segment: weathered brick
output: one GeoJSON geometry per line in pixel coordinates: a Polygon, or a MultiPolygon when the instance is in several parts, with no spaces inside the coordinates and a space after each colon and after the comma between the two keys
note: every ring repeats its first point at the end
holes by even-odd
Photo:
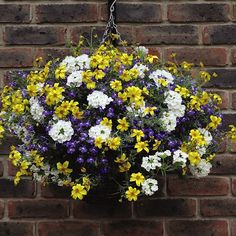
{"type": "MultiPolygon", "coordinates": [[[[161,22],[162,20],[162,15],[161,8],[160,4],[150,3],[144,3],[146,4],[140,3],[117,3],[116,12],[116,19],[118,23],[125,22],[138,22],[136,23],[161,22]]],[[[102,4],[101,13],[101,20],[103,20],[107,21],[108,16],[107,5],[108,4],[102,4]]]]}
{"type": "Polygon", "coordinates": [[[64,187],[60,187],[56,185],[52,184],[50,184],[46,186],[42,185],[41,186],[41,196],[47,198],[70,198],[71,190],[70,188],[64,187]]]}
{"type": "Polygon", "coordinates": [[[131,206],[129,203],[125,202],[123,203],[119,203],[117,199],[113,200],[105,199],[103,201],[99,201],[99,202],[96,201],[93,203],[90,202],[88,203],[84,201],[83,202],[79,201],[73,201],[73,205],[74,205],[73,211],[74,217],[82,219],[89,219],[110,218],[127,218],[131,217],[131,206]]]}
{"type": "Polygon", "coordinates": [[[65,43],[65,28],[63,27],[59,27],[37,26],[19,26],[17,27],[13,26],[9,26],[5,28],[4,42],[5,41],[7,45],[61,45],[65,43]]]}
{"type": "Polygon", "coordinates": [[[118,221],[114,221],[106,223],[103,224],[103,235],[106,236],[121,236],[119,235],[131,236],[135,235],[136,236],[162,236],[163,234],[163,224],[162,222],[154,221],[131,220],[120,220],[118,221]]]}
{"type": "Polygon", "coordinates": [[[235,197],[236,195],[236,178],[232,178],[232,193],[235,197]]]}
{"type": "Polygon", "coordinates": [[[30,48],[0,48],[0,67],[5,68],[3,67],[8,67],[8,68],[12,67],[16,68],[17,67],[28,67],[32,66],[33,60],[32,53],[32,49],[30,48]]]}
{"type": "Polygon", "coordinates": [[[4,203],[1,199],[0,201],[0,219],[3,218],[4,214],[4,203]]]}
{"type": "Polygon", "coordinates": [[[226,175],[235,174],[236,172],[236,159],[234,155],[221,154],[216,156],[213,162],[213,167],[211,171],[211,173],[220,175],[221,174],[226,175]]]}
{"type": "Polygon", "coordinates": [[[0,222],[0,235],[3,236],[33,236],[34,234],[34,223],[26,222],[28,223],[24,222],[20,221],[22,222],[0,222]]]}
{"type": "Polygon", "coordinates": [[[186,220],[176,220],[172,221],[168,221],[166,224],[166,230],[168,234],[168,236],[187,236],[191,235],[198,236],[228,236],[228,226],[227,221],[221,220],[192,220],[194,221],[186,220]]]}
{"type": "Polygon", "coordinates": [[[229,130],[228,126],[232,124],[235,125],[236,125],[236,114],[226,113],[224,115],[223,113],[222,124],[221,128],[225,131],[228,131],[229,130]]]}
{"type": "Polygon", "coordinates": [[[17,4],[0,4],[0,13],[1,11],[0,18],[0,22],[5,23],[26,23],[30,22],[30,5],[22,4],[21,5],[17,4]]]}
{"type": "Polygon", "coordinates": [[[8,161],[8,176],[15,176],[17,171],[19,170],[19,168],[15,166],[10,162],[12,161],[8,161]]]}
{"type": "Polygon", "coordinates": [[[40,222],[39,225],[39,236],[50,236],[54,235],[67,236],[77,236],[75,235],[84,236],[99,236],[100,234],[99,224],[91,222],[72,222],[68,221],[66,222],[40,222]]]}
{"type": "Polygon", "coordinates": [[[227,4],[222,4],[212,3],[208,4],[201,3],[197,4],[172,4],[168,6],[168,20],[172,22],[212,22],[229,21],[229,5],[227,4]]]}
{"type": "Polygon", "coordinates": [[[220,109],[228,109],[230,104],[229,103],[229,92],[227,91],[217,90],[215,90],[212,92],[218,94],[221,98],[222,99],[222,103],[219,105],[220,109]]]}
{"type": "Polygon", "coordinates": [[[236,25],[215,25],[213,26],[206,26],[203,31],[203,43],[206,44],[213,44],[217,45],[222,44],[235,44],[236,42],[236,25]]]}
{"type": "Polygon", "coordinates": [[[224,68],[220,69],[209,70],[210,73],[216,72],[218,76],[216,78],[212,78],[210,82],[207,85],[207,87],[222,88],[236,88],[236,69],[222,69],[224,68]]]}
{"type": "Polygon", "coordinates": [[[36,21],[39,23],[60,23],[65,22],[63,23],[72,22],[93,22],[97,21],[98,17],[98,13],[97,4],[95,3],[80,3],[76,4],[48,4],[40,5],[36,6],[36,21]]]}
{"type": "Polygon", "coordinates": [[[232,65],[236,65],[236,48],[233,48],[231,51],[231,61],[232,65]]]}
{"type": "MultiPolygon", "coordinates": [[[[72,41],[76,43],[79,41],[79,37],[82,35],[86,38],[90,40],[91,36],[91,32],[93,32],[93,34],[97,34],[98,36],[98,40],[101,40],[105,29],[105,26],[88,27],[89,26],[76,26],[78,27],[73,27],[71,31],[71,35],[72,41]]],[[[133,30],[132,26],[119,26],[119,31],[123,40],[127,40],[131,44],[134,40],[133,30]]]]}
{"type": "Polygon", "coordinates": [[[62,58],[66,56],[71,54],[69,49],[65,48],[37,48],[35,54],[35,58],[39,57],[43,57],[44,61],[47,61],[52,59],[53,58],[62,58]]]}
{"type": "Polygon", "coordinates": [[[212,177],[200,178],[199,179],[190,177],[183,178],[169,177],[168,179],[167,190],[169,195],[174,196],[216,196],[227,195],[229,190],[229,182],[227,178],[212,177]]]}
{"type": "Polygon", "coordinates": [[[33,198],[35,195],[35,185],[32,181],[26,180],[21,180],[19,184],[16,186],[14,186],[14,184],[12,180],[6,179],[0,179],[0,187],[1,185],[0,192],[0,198],[33,198]]]}
{"type": "Polygon", "coordinates": [[[205,199],[200,201],[200,211],[202,216],[212,217],[215,216],[222,216],[220,217],[227,216],[236,216],[236,200],[232,198],[230,199],[205,199]]]}
{"type": "Polygon", "coordinates": [[[64,200],[25,200],[23,201],[9,201],[8,204],[8,212],[9,218],[13,219],[30,218],[51,218],[56,219],[68,217],[68,214],[69,202],[64,200]]]}
{"type": "Polygon", "coordinates": [[[236,4],[233,4],[232,17],[232,21],[236,21],[236,4]]]}
{"type": "Polygon", "coordinates": [[[190,217],[195,216],[196,212],[196,201],[192,199],[154,199],[150,200],[145,200],[138,202],[134,205],[134,211],[136,216],[139,217],[190,217]]]}
{"type": "Polygon", "coordinates": [[[232,93],[232,109],[236,109],[236,93],[234,93],[236,92],[232,93]]]}
{"type": "Polygon", "coordinates": [[[188,25],[167,25],[163,26],[138,26],[136,29],[136,33],[137,41],[142,44],[180,44],[193,45],[198,43],[198,29],[196,26],[188,25]]]}
{"type": "Polygon", "coordinates": [[[1,160],[0,162],[0,176],[3,176],[4,170],[3,162],[1,160]]]}
{"type": "Polygon", "coordinates": [[[175,58],[179,63],[183,61],[186,61],[190,63],[193,63],[198,66],[201,61],[205,66],[225,66],[227,63],[227,53],[225,48],[198,48],[188,47],[184,47],[182,48],[171,48],[165,49],[164,53],[165,57],[166,60],[170,60],[172,61],[171,55],[172,53],[176,53],[176,57],[175,58]]]}
{"type": "Polygon", "coordinates": [[[232,220],[231,223],[231,236],[236,236],[236,220],[232,220]]]}

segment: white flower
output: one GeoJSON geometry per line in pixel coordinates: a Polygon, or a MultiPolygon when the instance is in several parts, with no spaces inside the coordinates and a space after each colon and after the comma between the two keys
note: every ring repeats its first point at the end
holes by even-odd
{"type": "Polygon", "coordinates": [[[150,196],[154,194],[157,190],[158,192],[158,181],[154,179],[148,178],[150,179],[146,179],[142,184],[142,192],[146,195],[150,196]]]}
{"type": "Polygon", "coordinates": [[[49,136],[55,141],[60,142],[58,143],[63,143],[67,141],[70,141],[74,133],[71,122],[69,121],[58,120],[57,123],[53,124],[50,130],[49,131],[49,136]]]}
{"type": "Polygon", "coordinates": [[[73,72],[68,76],[67,81],[67,85],[70,86],[80,87],[82,83],[82,72],[84,71],[75,71],[73,72]]]}
{"type": "Polygon", "coordinates": [[[181,163],[182,167],[185,167],[186,165],[186,163],[188,158],[188,154],[185,154],[187,153],[180,151],[182,150],[178,150],[174,152],[173,157],[173,164],[177,163],[181,163]]]}
{"type": "Polygon", "coordinates": [[[161,165],[161,158],[155,155],[151,155],[147,157],[143,157],[142,161],[142,165],[141,166],[148,171],[153,170],[154,170],[158,167],[161,167],[162,163],[161,165]]]}
{"type": "Polygon", "coordinates": [[[145,111],[146,107],[145,106],[145,101],[142,106],[137,109],[135,108],[135,104],[133,103],[132,102],[131,106],[126,106],[126,109],[127,111],[132,113],[135,117],[139,116],[144,117],[145,115],[145,111]]]}
{"type": "Polygon", "coordinates": [[[207,130],[203,128],[198,128],[199,132],[203,135],[207,145],[207,147],[210,143],[211,145],[212,138],[213,140],[211,133],[207,130]]]}
{"type": "Polygon", "coordinates": [[[161,119],[160,120],[165,131],[171,132],[171,131],[175,130],[176,124],[176,118],[175,114],[174,114],[170,112],[163,112],[163,115],[161,119]]]}
{"type": "Polygon", "coordinates": [[[90,128],[88,133],[90,138],[94,138],[95,139],[99,137],[101,137],[104,141],[109,138],[111,133],[111,129],[107,126],[99,124],[99,125],[94,126],[90,128]]]}
{"type": "Polygon", "coordinates": [[[43,115],[44,110],[43,106],[40,105],[38,99],[34,97],[32,97],[32,99],[31,97],[29,101],[30,103],[30,112],[34,120],[36,120],[38,122],[42,122],[44,118],[44,113],[43,115]]]}
{"type": "Polygon", "coordinates": [[[149,75],[149,78],[154,80],[156,84],[157,87],[160,87],[159,79],[161,78],[162,79],[166,79],[164,80],[168,83],[166,84],[169,84],[173,83],[174,79],[174,78],[168,71],[164,70],[159,70],[159,69],[153,72],[149,75]]]}
{"type": "Polygon", "coordinates": [[[148,48],[147,48],[143,46],[138,46],[137,48],[136,46],[134,50],[139,54],[145,55],[144,56],[148,54],[148,48]]]}
{"type": "Polygon", "coordinates": [[[138,70],[139,74],[140,79],[141,78],[144,78],[145,76],[145,72],[149,71],[149,68],[146,66],[142,64],[138,64],[140,65],[136,64],[133,68],[138,70]]]}
{"type": "Polygon", "coordinates": [[[167,150],[163,152],[156,152],[155,155],[159,157],[166,156],[164,157],[171,156],[171,154],[170,150],[167,150]]]}
{"type": "Polygon", "coordinates": [[[210,172],[211,167],[212,167],[211,163],[207,162],[205,159],[201,159],[200,163],[196,166],[189,165],[190,172],[191,172],[193,176],[198,177],[203,177],[207,176],[210,172]]]}
{"type": "Polygon", "coordinates": [[[89,69],[90,67],[90,59],[88,55],[87,54],[83,54],[79,56],[77,56],[75,60],[76,60],[76,65],[81,69],[89,69]]]}
{"type": "Polygon", "coordinates": [[[91,94],[87,96],[88,105],[94,107],[94,108],[103,107],[101,108],[105,109],[106,105],[111,104],[109,103],[113,101],[113,99],[109,97],[105,94],[103,92],[99,91],[95,90],[97,91],[95,91],[91,94]]]}

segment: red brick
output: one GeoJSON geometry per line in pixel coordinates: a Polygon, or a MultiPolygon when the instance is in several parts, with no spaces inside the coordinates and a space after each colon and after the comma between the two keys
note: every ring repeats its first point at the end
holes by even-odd
{"type": "Polygon", "coordinates": [[[221,216],[219,217],[228,216],[236,216],[236,199],[230,198],[232,199],[211,199],[201,200],[200,203],[200,211],[202,216],[206,217],[221,216]]]}
{"type": "Polygon", "coordinates": [[[35,58],[39,57],[43,57],[44,61],[47,61],[52,59],[52,58],[56,59],[54,58],[63,58],[68,55],[71,55],[70,50],[66,48],[38,48],[37,50],[36,48],[35,58]]]}
{"type": "Polygon", "coordinates": [[[130,218],[132,213],[131,212],[131,204],[127,203],[128,202],[120,203],[119,203],[117,199],[112,200],[106,199],[102,201],[88,202],[88,203],[84,201],[73,201],[73,213],[75,218],[86,219],[90,219],[111,218],[130,218]]]}
{"type": "Polygon", "coordinates": [[[236,236],[236,220],[232,220],[231,223],[231,236],[236,236]]]}
{"type": "Polygon", "coordinates": [[[149,54],[159,56],[157,57],[161,58],[161,48],[157,47],[148,47],[149,53],[149,54]]]}
{"type": "Polygon", "coordinates": [[[166,224],[166,228],[168,235],[169,236],[188,236],[192,235],[197,236],[228,236],[228,228],[227,221],[221,220],[192,220],[194,221],[186,220],[176,220],[172,221],[168,221],[166,224]]]}
{"type": "Polygon", "coordinates": [[[236,21],[236,4],[233,4],[232,18],[232,21],[236,21]]]}
{"type": "Polygon", "coordinates": [[[176,59],[178,63],[185,61],[199,65],[200,61],[201,62],[206,66],[225,66],[227,63],[227,53],[225,48],[198,48],[188,47],[184,47],[182,48],[171,48],[165,49],[164,55],[166,60],[171,60],[172,62],[171,55],[172,53],[176,53],[176,59]]]}
{"type": "Polygon", "coordinates": [[[168,181],[167,190],[169,195],[174,196],[216,196],[227,195],[229,190],[229,183],[228,178],[213,177],[199,178],[199,179],[191,177],[182,178],[170,177],[169,176],[168,181]]]}
{"type": "Polygon", "coordinates": [[[0,192],[0,198],[31,198],[35,197],[35,184],[31,181],[22,179],[18,185],[16,187],[14,184],[12,180],[6,179],[0,179],[0,187],[1,185],[0,192]]]}
{"type": "Polygon", "coordinates": [[[232,178],[232,193],[235,197],[236,195],[236,178],[232,178]]]}
{"type": "Polygon", "coordinates": [[[65,31],[66,31],[64,27],[58,27],[38,26],[9,26],[5,28],[4,40],[7,45],[61,45],[65,43],[65,31]]]}
{"type": "Polygon", "coordinates": [[[26,222],[28,223],[24,222],[20,221],[22,222],[0,222],[0,230],[1,236],[33,236],[34,234],[34,223],[26,222]]]}
{"type": "Polygon", "coordinates": [[[71,193],[71,189],[66,187],[60,187],[54,184],[50,184],[45,186],[41,185],[41,196],[45,198],[70,198],[71,193]]]}
{"type": "Polygon", "coordinates": [[[118,221],[114,221],[103,224],[103,235],[106,236],[118,236],[122,235],[127,236],[134,236],[132,235],[139,236],[162,236],[163,234],[163,223],[158,221],[152,221],[132,220],[120,220],[118,221]]]}
{"type": "Polygon", "coordinates": [[[218,90],[217,92],[215,89],[214,93],[218,94],[220,96],[222,100],[222,104],[219,105],[220,109],[228,109],[229,107],[229,92],[227,91],[218,90]]]}
{"type": "Polygon", "coordinates": [[[196,215],[196,201],[192,199],[184,199],[180,198],[182,199],[149,199],[137,202],[134,206],[134,212],[137,217],[192,217],[196,215]]]}
{"type": "Polygon", "coordinates": [[[229,5],[227,4],[219,4],[215,3],[207,4],[200,3],[198,4],[172,4],[168,6],[168,20],[172,22],[212,22],[229,21],[229,5]]]}
{"type": "Polygon", "coordinates": [[[223,155],[218,155],[214,160],[213,165],[213,169],[212,167],[211,173],[216,174],[226,174],[224,175],[236,174],[236,157],[233,155],[221,154],[223,155]]]}
{"type": "Polygon", "coordinates": [[[32,53],[32,49],[30,48],[0,48],[0,67],[4,68],[5,67],[15,67],[13,68],[20,67],[28,67],[32,66],[33,60],[32,53]]]}
{"type": "Polygon", "coordinates": [[[0,18],[0,22],[5,23],[26,23],[30,22],[30,5],[22,4],[0,4],[0,13],[1,11],[0,18]]]}
{"type": "Polygon", "coordinates": [[[232,25],[218,25],[206,26],[203,30],[203,43],[208,45],[209,44],[213,44],[217,45],[224,44],[235,44],[236,42],[236,25],[230,24],[232,25]]]}
{"type": "Polygon", "coordinates": [[[9,218],[13,219],[30,218],[51,218],[56,219],[68,217],[68,214],[69,202],[64,200],[25,200],[23,201],[9,201],[8,204],[8,212],[9,218]]]}
{"type": "Polygon", "coordinates": [[[136,40],[141,44],[170,44],[179,45],[177,44],[184,45],[191,45],[198,44],[198,30],[196,26],[188,25],[172,25],[156,26],[152,25],[154,26],[138,26],[136,29],[136,35],[137,39],[136,40]]]}
{"type": "Polygon", "coordinates": [[[12,166],[14,165],[10,162],[12,161],[8,161],[8,175],[11,176],[15,176],[17,171],[20,169],[15,166],[12,166]]]}
{"type": "Polygon", "coordinates": [[[69,221],[65,222],[40,222],[39,225],[39,236],[50,236],[54,235],[67,236],[74,236],[78,235],[83,236],[99,236],[100,234],[100,229],[99,224],[92,222],[72,222],[69,221]]]}
{"type": "Polygon", "coordinates": [[[236,48],[235,48],[231,50],[231,61],[233,65],[236,65],[236,48]]]}
{"type": "MultiPolygon", "coordinates": [[[[0,218],[3,218],[4,214],[4,201],[0,200],[0,218]]],[[[1,227],[0,226],[0,228],[1,228],[1,227]]]]}
{"type": "Polygon", "coordinates": [[[235,109],[236,109],[236,93],[232,93],[232,108],[235,109]]]}
{"type": "Polygon", "coordinates": [[[39,23],[60,23],[65,22],[63,23],[72,22],[93,22],[97,21],[98,17],[98,13],[97,4],[95,3],[80,3],[76,4],[48,4],[40,5],[36,6],[36,21],[39,23]]]}
{"type": "MultiPolygon", "coordinates": [[[[124,22],[128,22],[133,23],[131,22],[143,23],[147,23],[151,22],[152,23],[157,22],[161,22],[162,20],[161,4],[149,3],[144,3],[146,4],[140,3],[117,3],[116,12],[116,19],[118,23],[124,22]]],[[[103,20],[107,21],[108,15],[107,8],[107,4],[102,4],[101,9],[101,20],[103,20]]]]}

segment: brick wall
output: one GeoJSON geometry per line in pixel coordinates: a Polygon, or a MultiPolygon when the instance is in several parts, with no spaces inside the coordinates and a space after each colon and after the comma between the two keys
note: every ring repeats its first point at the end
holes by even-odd
{"type": "MultiPolygon", "coordinates": [[[[11,181],[15,171],[8,163],[7,159],[8,147],[13,141],[8,139],[1,147],[0,166],[0,236],[118,236],[122,235],[127,236],[133,235],[138,236],[224,236],[229,235],[236,236],[236,159],[234,155],[236,151],[236,145],[226,152],[224,144],[215,162],[211,176],[203,179],[180,179],[175,176],[171,176],[166,179],[160,178],[160,192],[151,200],[144,200],[133,205],[126,203],[122,204],[101,200],[97,203],[90,203],[68,200],[69,192],[53,186],[45,187],[35,184],[29,179],[24,179],[16,189],[11,181]]],[[[218,77],[208,86],[222,95],[223,101],[222,108],[225,114],[225,123],[236,123],[235,114],[236,105],[236,1],[211,1],[197,0],[187,1],[175,0],[171,1],[165,0],[146,0],[141,1],[135,0],[124,1],[118,0],[117,14],[119,28],[123,37],[131,43],[136,41],[148,46],[163,59],[169,59],[172,52],[177,52],[178,60],[186,60],[198,64],[201,60],[208,68],[218,73],[218,77]]],[[[48,0],[17,0],[0,0],[0,67],[1,87],[4,83],[3,76],[8,70],[23,68],[30,68],[35,57],[40,55],[45,57],[49,54],[56,56],[66,55],[68,51],[64,44],[70,40],[77,41],[81,33],[89,32],[92,25],[96,27],[98,34],[102,34],[107,16],[105,1],[48,0]]]]}

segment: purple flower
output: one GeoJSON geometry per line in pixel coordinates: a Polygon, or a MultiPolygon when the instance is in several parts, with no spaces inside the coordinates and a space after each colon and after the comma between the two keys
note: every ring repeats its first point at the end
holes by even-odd
{"type": "Polygon", "coordinates": [[[84,159],[82,157],[78,157],[76,160],[76,162],[80,163],[78,164],[83,164],[84,163],[84,159]]]}
{"type": "Polygon", "coordinates": [[[88,160],[87,158],[87,163],[92,164],[95,162],[93,158],[91,156],[88,160]]]}
{"type": "Polygon", "coordinates": [[[87,152],[87,148],[84,146],[83,146],[79,148],[80,152],[82,153],[86,153],[87,152]]]}

